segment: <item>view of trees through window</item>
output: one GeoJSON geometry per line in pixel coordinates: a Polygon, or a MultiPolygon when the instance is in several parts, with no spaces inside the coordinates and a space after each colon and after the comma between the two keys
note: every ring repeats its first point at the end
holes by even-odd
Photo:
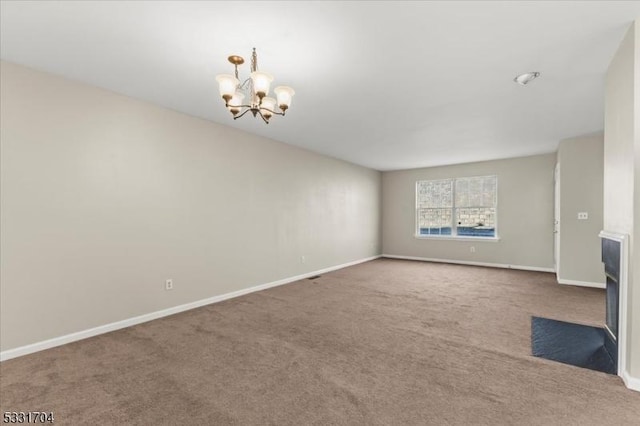
{"type": "Polygon", "coordinates": [[[416,186],[417,234],[425,236],[430,235],[435,235],[469,237],[496,237],[497,180],[497,176],[483,176],[481,177],[473,177],[437,180],[418,181],[416,186]]]}

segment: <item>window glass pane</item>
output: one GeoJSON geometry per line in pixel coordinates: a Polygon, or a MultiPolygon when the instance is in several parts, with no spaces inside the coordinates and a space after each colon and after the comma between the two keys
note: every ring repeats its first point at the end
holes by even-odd
{"type": "Polygon", "coordinates": [[[482,187],[483,185],[482,178],[472,178],[468,179],[469,185],[469,206],[477,207],[478,206],[482,206],[482,187]]]}
{"type": "Polygon", "coordinates": [[[456,198],[455,202],[456,206],[464,207],[465,206],[469,206],[469,183],[468,179],[457,179],[455,184],[456,194],[456,198]]]}
{"type": "Polygon", "coordinates": [[[418,235],[451,235],[452,231],[452,210],[449,208],[444,209],[440,208],[424,208],[418,210],[418,235]]]}
{"type": "Polygon", "coordinates": [[[457,236],[471,236],[492,237],[496,236],[495,230],[496,220],[496,209],[480,207],[481,208],[456,208],[457,236]]]}
{"type": "Polygon", "coordinates": [[[483,177],[478,177],[462,178],[456,179],[456,207],[496,207],[496,184],[497,180],[496,176],[485,176],[483,177]]]}
{"type": "Polygon", "coordinates": [[[483,199],[482,206],[496,206],[497,202],[497,176],[489,176],[484,178],[483,183],[483,187],[482,192],[483,199]]]}
{"type": "Polygon", "coordinates": [[[417,200],[418,208],[436,208],[453,207],[453,192],[452,187],[453,181],[449,179],[447,180],[425,181],[417,181],[417,200]]]}

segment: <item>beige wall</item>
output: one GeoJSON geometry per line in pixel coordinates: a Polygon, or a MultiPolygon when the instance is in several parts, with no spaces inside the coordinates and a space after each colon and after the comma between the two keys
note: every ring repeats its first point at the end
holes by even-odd
{"type": "Polygon", "coordinates": [[[389,255],[498,264],[550,269],[554,268],[553,257],[553,206],[555,154],[520,158],[400,171],[383,172],[383,253],[389,255]],[[498,175],[498,227],[499,241],[457,241],[415,238],[415,182],[421,180],[490,175],[498,175]],[[471,252],[471,247],[475,247],[475,252],[471,252]]]}
{"type": "Polygon", "coordinates": [[[601,242],[598,235],[603,228],[603,163],[604,137],[601,133],[562,140],[559,145],[558,156],[560,175],[560,253],[557,273],[559,282],[574,284],[584,283],[604,285],[605,278],[601,260],[601,242]],[[577,216],[578,212],[588,212],[588,220],[578,220],[577,216]]]}
{"type": "Polygon", "coordinates": [[[638,39],[637,21],[627,33],[612,61],[606,74],[605,99],[604,200],[604,230],[630,235],[630,260],[628,300],[621,302],[627,305],[627,347],[628,371],[633,377],[640,378],[640,280],[635,277],[640,277],[640,250],[635,250],[634,246],[640,237],[640,226],[635,226],[634,222],[640,223],[640,145],[638,128],[640,121],[638,114],[640,110],[639,79],[640,67],[638,66],[640,45],[638,39]]]}
{"type": "Polygon", "coordinates": [[[380,254],[381,173],[71,81],[4,62],[1,69],[2,228],[1,243],[1,347],[2,351],[131,317],[380,254]],[[166,278],[174,279],[174,291],[163,290],[166,278]]]}

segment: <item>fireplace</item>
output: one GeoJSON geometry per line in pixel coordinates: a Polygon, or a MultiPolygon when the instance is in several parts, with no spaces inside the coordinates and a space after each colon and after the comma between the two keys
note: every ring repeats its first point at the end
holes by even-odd
{"type": "Polygon", "coordinates": [[[620,291],[620,268],[621,242],[611,239],[602,237],[602,261],[604,265],[606,280],[606,298],[605,347],[617,366],[618,352],[619,320],[620,291]]]}
{"type": "Polygon", "coordinates": [[[605,347],[615,361],[618,374],[626,369],[626,335],[627,329],[625,320],[626,316],[627,284],[629,263],[628,262],[628,235],[603,230],[599,235],[602,243],[602,258],[606,279],[606,311],[605,334],[605,347]]]}
{"type": "Polygon", "coordinates": [[[531,322],[532,355],[559,362],[612,374],[617,374],[625,368],[625,353],[626,335],[625,308],[627,281],[628,235],[603,231],[599,234],[602,239],[602,261],[604,265],[606,280],[606,316],[604,320],[604,327],[596,327],[533,316],[531,322]]]}

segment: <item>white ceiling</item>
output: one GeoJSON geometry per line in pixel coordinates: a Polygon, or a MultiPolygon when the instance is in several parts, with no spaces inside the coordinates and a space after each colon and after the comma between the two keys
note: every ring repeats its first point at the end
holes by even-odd
{"type": "MultiPolygon", "coordinates": [[[[177,2],[11,2],[1,1],[0,54],[3,59],[61,75],[193,115],[380,170],[403,169],[554,152],[560,139],[603,129],[603,88],[606,69],[627,28],[640,13],[640,2],[589,1],[579,2],[413,2],[270,2],[177,2]],[[274,85],[291,85],[297,92],[287,117],[275,117],[268,126],[250,116],[234,121],[219,98],[214,75],[233,71],[226,56],[237,53],[248,59],[253,46],[257,49],[260,69],[275,75],[274,85]],[[516,74],[539,70],[543,76],[526,87],[511,82],[516,74]]],[[[240,77],[248,76],[248,64],[243,66],[240,77]]]]}

